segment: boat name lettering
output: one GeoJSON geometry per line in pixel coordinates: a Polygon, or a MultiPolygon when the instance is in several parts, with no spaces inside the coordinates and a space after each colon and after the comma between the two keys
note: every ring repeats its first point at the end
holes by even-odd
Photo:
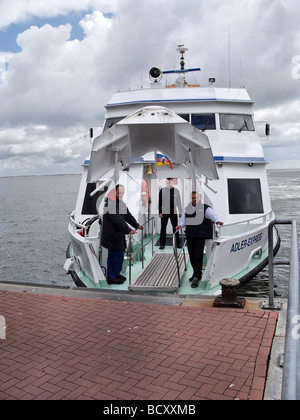
{"type": "Polygon", "coordinates": [[[261,233],[255,236],[244,240],[236,243],[232,245],[230,253],[237,252],[242,250],[253,245],[253,244],[257,243],[261,241],[263,236],[263,233],[261,233]]]}

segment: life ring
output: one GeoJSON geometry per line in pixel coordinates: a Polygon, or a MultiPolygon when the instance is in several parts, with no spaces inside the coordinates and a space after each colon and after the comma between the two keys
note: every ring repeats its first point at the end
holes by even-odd
{"type": "Polygon", "coordinates": [[[147,205],[149,201],[149,188],[148,183],[145,179],[142,183],[142,201],[144,205],[147,205]]]}

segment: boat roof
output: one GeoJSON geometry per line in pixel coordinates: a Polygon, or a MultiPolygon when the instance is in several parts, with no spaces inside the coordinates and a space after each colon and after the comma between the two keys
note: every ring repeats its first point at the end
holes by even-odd
{"type": "Polygon", "coordinates": [[[89,169],[88,172],[88,182],[96,182],[115,165],[115,172],[120,171],[136,161],[147,152],[159,150],[164,154],[170,158],[172,162],[186,166],[191,178],[195,172],[204,175],[209,179],[218,179],[218,175],[216,169],[212,152],[208,138],[204,133],[198,130],[189,123],[167,108],[159,106],[152,106],[143,108],[125,118],[96,138],[93,143],[89,169]]]}
{"type": "Polygon", "coordinates": [[[168,87],[164,88],[158,83],[154,83],[152,88],[134,90],[123,92],[116,92],[106,106],[106,109],[118,106],[136,104],[149,105],[162,103],[169,103],[214,102],[241,103],[254,104],[245,88],[228,88],[206,87],[190,87],[176,88],[168,87]]]}

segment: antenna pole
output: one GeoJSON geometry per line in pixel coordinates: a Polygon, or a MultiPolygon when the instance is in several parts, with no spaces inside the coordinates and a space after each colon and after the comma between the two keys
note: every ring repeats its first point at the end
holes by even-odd
{"type": "Polygon", "coordinates": [[[180,60],[180,70],[163,71],[163,74],[185,74],[190,72],[201,71],[201,69],[199,68],[185,69],[185,66],[184,55],[188,50],[189,49],[183,46],[185,45],[178,45],[177,51],[181,54],[180,60]]]}

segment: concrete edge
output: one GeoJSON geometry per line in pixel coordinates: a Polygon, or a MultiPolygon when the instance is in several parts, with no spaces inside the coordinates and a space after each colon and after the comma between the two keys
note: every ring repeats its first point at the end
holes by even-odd
{"type": "Polygon", "coordinates": [[[286,326],[287,314],[287,307],[288,303],[287,299],[276,299],[282,303],[282,309],[278,312],[278,316],[277,323],[272,345],[269,363],[266,380],[264,396],[264,400],[281,400],[282,385],[283,371],[283,361],[285,345],[286,326]]]}
{"type": "MultiPolygon", "coordinates": [[[[43,285],[39,284],[15,282],[0,282],[0,291],[22,292],[79,298],[106,300],[112,300],[126,302],[147,303],[152,304],[178,306],[193,307],[213,307],[214,296],[179,295],[168,293],[154,293],[134,291],[128,291],[106,290],[83,288],[64,286],[43,285]]],[[[262,310],[261,305],[263,298],[246,297],[246,301],[245,310],[262,310]]]]}

